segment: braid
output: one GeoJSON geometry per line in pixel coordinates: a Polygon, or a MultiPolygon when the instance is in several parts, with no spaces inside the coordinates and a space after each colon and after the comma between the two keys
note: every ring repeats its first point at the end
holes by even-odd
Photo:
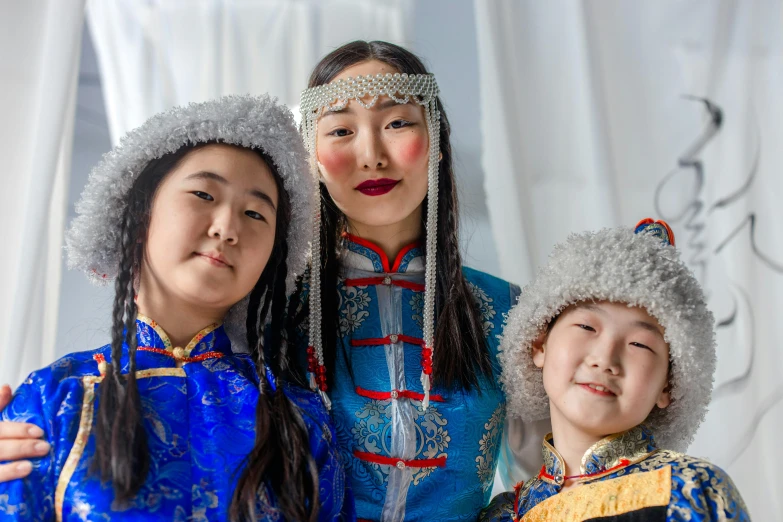
{"type": "Polygon", "coordinates": [[[262,276],[249,295],[248,308],[246,322],[246,331],[248,347],[252,352],[259,343],[259,327],[258,329],[259,308],[261,304],[261,299],[266,291],[268,284],[262,276]]]}
{"type": "MultiPolygon", "coordinates": [[[[271,289],[272,299],[268,299],[265,309],[269,308],[268,302],[271,301],[271,307],[272,321],[274,324],[281,325],[285,323],[287,297],[285,282],[288,270],[287,265],[288,245],[284,240],[280,245],[280,255],[273,287],[271,289]]],[[[278,350],[271,359],[271,368],[274,375],[282,375],[281,372],[283,366],[282,353],[278,350]]],[[[283,340],[283,328],[276,328],[271,330],[270,347],[280,347],[283,340]]],[[[266,309],[264,310],[261,317],[266,317],[266,309]]],[[[260,329],[264,326],[260,324],[260,329]]]]}
{"type": "Polygon", "coordinates": [[[111,360],[99,387],[99,401],[96,428],[96,455],[91,468],[100,475],[102,481],[112,481],[117,504],[122,505],[132,497],[144,481],[149,463],[146,447],[146,438],[141,421],[140,399],[135,378],[136,329],[135,278],[134,266],[140,259],[140,249],[136,242],[139,226],[137,206],[140,202],[131,201],[125,211],[120,230],[120,258],[118,276],[115,282],[115,295],[112,318],[111,360]],[[126,385],[122,383],[121,368],[124,340],[129,349],[129,372],[126,385]]]}
{"type": "MultiPolygon", "coordinates": [[[[115,459],[113,466],[113,481],[115,489],[115,500],[120,504],[130,500],[141,487],[146,477],[149,465],[146,434],[143,423],[141,402],[136,375],[136,352],[137,348],[136,327],[137,306],[134,279],[132,276],[128,283],[125,320],[126,342],[128,348],[129,366],[124,396],[121,407],[116,411],[112,441],[112,449],[115,455],[121,455],[125,457],[115,459]]],[[[140,255],[140,249],[137,243],[134,248],[140,255]]]]}
{"type": "Polygon", "coordinates": [[[257,504],[268,488],[273,492],[280,512],[286,520],[316,522],[319,509],[317,468],[309,449],[309,435],[300,411],[288,398],[283,389],[284,375],[281,349],[287,314],[286,286],[288,245],[287,235],[290,218],[290,203],[282,184],[277,177],[279,198],[275,248],[251,296],[247,320],[249,341],[253,338],[257,341],[250,345],[256,362],[260,393],[256,409],[256,435],[255,442],[236,486],[229,511],[229,518],[233,521],[255,520],[257,504]],[[276,390],[268,384],[266,371],[267,364],[277,379],[276,390]],[[266,315],[270,315],[270,325],[266,325],[266,315]],[[263,342],[266,329],[268,343],[263,342]],[[251,339],[250,329],[255,332],[251,339]]]}
{"type": "MultiPolygon", "coordinates": [[[[112,316],[111,347],[110,361],[98,389],[99,404],[95,429],[96,443],[96,452],[95,459],[92,464],[92,469],[98,472],[102,481],[108,481],[112,479],[111,437],[114,414],[119,406],[119,399],[122,392],[122,386],[119,380],[123,338],[123,318],[128,282],[131,278],[132,252],[125,248],[121,248],[118,277],[115,282],[115,293],[112,316]]],[[[133,228],[133,214],[126,208],[120,232],[120,238],[124,239],[127,230],[133,228]]]]}

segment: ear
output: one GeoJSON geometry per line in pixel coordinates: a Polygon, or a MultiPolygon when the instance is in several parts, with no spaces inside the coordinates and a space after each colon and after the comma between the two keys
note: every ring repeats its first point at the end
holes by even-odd
{"type": "Polygon", "coordinates": [[[670,390],[670,386],[667,384],[665,388],[661,392],[656,402],[656,404],[659,408],[663,409],[669,406],[671,402],[670,390]]]}
{"type": "Polygon", "coordinates": [[[531,346],[533,361],[536,367],[540,368],[544,368],[545,356],[546,343],[547,337],[547,333],[544,329],[539,335],[533,342],[531,346]]]}
{"type": "Polygon", "coordinates": [[[324,181],[324,177],[323,172],[327,171],[320,161],[317,160],[318,174],[318,179],[321,183],[322,182],[324,181]]]}

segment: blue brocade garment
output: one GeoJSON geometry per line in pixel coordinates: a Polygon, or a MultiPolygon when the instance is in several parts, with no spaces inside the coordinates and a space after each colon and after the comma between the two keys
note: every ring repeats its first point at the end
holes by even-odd
{"type": "MultiPolygon", "coordinates": [[[[145,484],[126,510],[111,511],[113,493],[110,484],[102,485],[96,476],[88,472],[95,443],[91,429],[96,420],[100,361],[110,358],[110,347],[72,354],[33,374],[22,384],[0,418],[4,420],[30,422],[43,428],[52,449],[47,457],[33,460],[33,472],[28,478],[0,484],[0,520],[124,520],[213,521],[224,520],[245,458],[254,446],[258,377],[250,355],[233,353],[223,327],[212,326],[199,333],[184,350],[172,347],[165,333],[151,319],[137,319],[138,346],[155,349],[137,351],[137,375],[150,456],[150,468],[145,484]],[[197,359],[179,363],[172,355],[197,359]]],[[[310,435],[310,447],[319,471],[322,508],[320,520],[353,520],[355,516],[329,416],[316,393],[287,385],[285,393],[300,409],[310,435]]],[[[260,520],[275,521],[283,518],[263,503],[259,503],[260,520]]],[[[127,350],[122,362],[123,373],[127,372],[127,350]]],[[[269,491],[266,500],[275,505],[269,491]]]]}
{"type": "MultiPolygon", "coordinates": [[[[495,473],[505,416],[505,399],[497,383],[499,368],[496,358],[499,339],[507,313],[519,294],[518,288],[492,276],[469,269],[463,270],[479,306],[494,372],[493,380],[482,379],[481,392],[464,393],[432,388],[429,409],[422,411],[421,367],[424,265],[423,249],[416,244],[403,249],[393,264],[373,243],[345,234],[340,254],[339,305],[339,332],[334,389],[329,390],[338,437],[355,499],[358,520],[384,521],[419,520],[435,521],[475,520],[488,501],[495,473]]],[[[307,325],[302,325],[298,351],[304,355],[307,342],[307,325]]]]}
{"type": "Polygon", "coordinates": [[[602,439],[586,452],[580,474],[596,474],[580,480],[580,485],[559,494],[564,474],[563,460],[553,446],[551,436],[546,437],[543,446],[544,466],[538,476],[518,485],[515,491],[498,495],[482,514],[481,521],[595,521],[637,522],[750,520],[745,504],[730,477],[720,468],[706,461],[671,451],[657,449],[652,434],[642,425],[625,432],[602,439]]]}

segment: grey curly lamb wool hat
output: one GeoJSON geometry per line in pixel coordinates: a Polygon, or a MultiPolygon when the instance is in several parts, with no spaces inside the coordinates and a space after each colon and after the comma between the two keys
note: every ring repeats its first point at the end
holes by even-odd
{"type": "Polygon", "coordinates": [[[673,235],[667,224],[646,219],[635,228],[619,228],[575,234],[555,247],[547,263],[524,289],[515,308],[511,311],[501,344],[499,358],[503,368],[501,380],[507,395],[509,414],[531,422],[549,417],[549,401],[543,386],[542,371],[533,364],[532,344],[549,322],[568,306],[579,302],[603,300],[644,308],[665,330],[665,339],[669,345],[671,366],[670,383],[671,404],[665,409],[655,409],[646,420],[661,447],[685,452],[706,414],[712,391],[716,360],[713,314],[708,310],[701,286],[673,247],[673,235]]]}
{"type": "MultiPolygon", "coordinates": [[[[103,283],[116,278],[120,256],[118,239],[128,194],[136,179],[150,161],[176,151],[184,145],[216,141],[248,148],[260,148],[272,159],[291,201],[291,220],[289,228],[286,288],[289,294],[294,290],[296,276],[304,272],[312,229],[310,223],[316,181],[309,175],[306,153],[291,111],[268,95],[258,96],[224,96],[215,100],[174,108],[153,116],[139,127],[127,133],[91,172],[86,186],[76,207],[77,216],[66,234],[65,240],[69,268],[85,271],[92,282],[103,283]]],[[[231,309],[225,321],[228,333],[240,349],[245,345],[245,319],[247,303],[246,298],[231,309]]]]}

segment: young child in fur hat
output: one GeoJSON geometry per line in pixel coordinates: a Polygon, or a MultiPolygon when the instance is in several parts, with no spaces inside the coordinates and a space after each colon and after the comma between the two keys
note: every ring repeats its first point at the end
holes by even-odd
{"type": "Polygon", "coordinates": [[[634,229],[622,228],[576,234],[555,248],[547,264],[523,291],[518,306],[511,312],[501,345],[502,381],[506,389],[509,414],[531,422],[550,416],[553,430],[543,441],[544,464],[539,474],[496,498],[482,514],[482,520],[632,521],[716,520],[750,520],[744,502],[728,474],[709,462],[680,453],[686,449],[707,412],[715,367],[714,321],[701,288],[674,248],[674,235],[666,222],[644,219],[634,229]]]}

